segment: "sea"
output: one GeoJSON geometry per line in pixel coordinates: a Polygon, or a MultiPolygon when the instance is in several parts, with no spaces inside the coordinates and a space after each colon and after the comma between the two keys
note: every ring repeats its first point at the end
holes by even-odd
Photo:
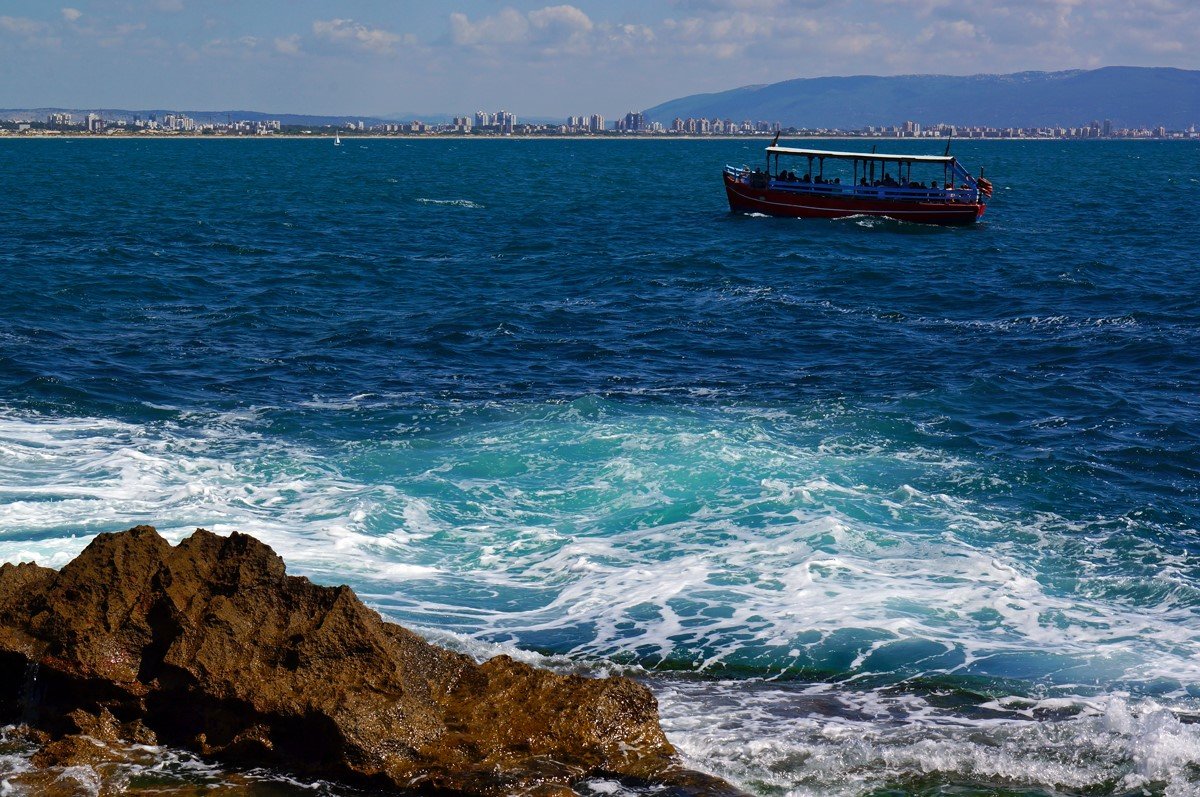
{"type": "MultiPolygon", "coordinates": [[[[97,534],[149,523],[174,542],[198,527],[257,535],[285,558],[291,573],[350,587],[387,618],[480,659],[503,653],[562,671],[636,677],[656,694],[665,731],[687,765],[718,775],[755,795],[1088,795],[1200,795],[1200,182],[1198,141],[953,141],[953,153],[996,185],[981,223],[957,230],[868,218],[793,220],[730,214],[720,180],[723,165],[762,164],[764,140],[349,140],[6,140],[0,153],[0,561],[64,565],[97,534]]],[[[126,764],[57,773],[89,793],[349,795],[347,788],[273,772],[236,770],[169,748],[139,748],[126,764]]],[[[29,747],[9,728],[0,733],[0,794],[28,794],[29,747]]],[[[945,142],[879,141],[878,148],[941,154],[945,142]]],[[[578,786],[584,794],[631,794],[634,787],[601,778],[578,786]]],[[[867,150],[865,142],[811,142],[814,147],[867,150]]]]}

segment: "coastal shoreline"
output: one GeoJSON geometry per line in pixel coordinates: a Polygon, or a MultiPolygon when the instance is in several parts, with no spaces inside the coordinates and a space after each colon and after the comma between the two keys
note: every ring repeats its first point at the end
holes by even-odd
{"type": "MultiPolygon", "coordinates": [[[[770,142],[774,134],[748,136],[740,135],[630,135],[626,136],[540,135],[484,136],[452,134],[425,135],[421,134],[340,134],[343,142],[358,140],[453,141],[532,141],[555,140],[588,141],[725,141],[770,142]]],[[[0,133],[0,140],[219,140],[246,141],[293,140],[332,140],[333,136],[322,134],[303,135],[295,134],[277,134],[258,136],[150,134],[114,135],[60,135],[40,133],[0,133]]],[[[1146,142],[1195,141],[1199,139],[1175,138],[1126,138],[1090,139],[1067,137],[1003,137],[969,138],[954,138],[953,143],[976,142],[1039,141],[1052,142],[1088,142],[1095,141],[1146,142]]],[[[926,141],[942,143],[948,140],[943,137],[873,136],[811,136],[791,135],[780,138],[785,141],[815,141],[842,140],[854,142],[863,141],[926,141]]]]}

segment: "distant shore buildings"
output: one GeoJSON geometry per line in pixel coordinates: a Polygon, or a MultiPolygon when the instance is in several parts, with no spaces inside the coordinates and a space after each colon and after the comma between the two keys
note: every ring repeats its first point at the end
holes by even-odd
{"type": "Polygon", "coordinates": [[[520,122],[516,114],[503,110],[492,112],[480,110],[469,116],[454,117],[449,121],[376,122],[369,125],[360,119],[321,125],[288,125],[279,120],[233,120],[200,122],[185,113],[108,115],[91,111],[79,117],[68,111],[53,111],[40,118],[0,120],[0,135],[159,135],[240,136],[360,134],[410,136],[648,136],[767,136],[779,133],[787,137],[854,138],[1067,139],[1200,139],[1195,124],[1185,130],[1170,130],[1162,125],[1138,128],[1117,128],[1111,120],[1096,120],[1071,126],[1003,127],[926,124],[911,119],[892,125],[870,125],[855,129],[785,126],[779,121],[720,118],[674,118],[670,124],[647,120],[643,112],[631,111],[609,124],[602,114],[570,116],[563,122],[520,122]]]}

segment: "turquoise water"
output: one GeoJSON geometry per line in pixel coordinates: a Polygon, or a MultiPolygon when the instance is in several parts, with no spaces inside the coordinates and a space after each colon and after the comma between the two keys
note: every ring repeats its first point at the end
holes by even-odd
{"type": "Polygon", "coordinates": [[[94,534],[149,521],[174,539],[197,527],[257,534],[287,558],[291,571],[352,587],[387,616],[479,657],[505,651],[554,667],[641,676],[659,696],[667,732],[689,762],[763,794],[987,793],[1190,794],[1200,790],[1200,571],[1196,531],[1200,514],[1200,288],[1194,142],[987,142],[955,144],[959,158],[993,178],[997,193],[981,225],[953,231],[878,220],[794,221],[729,215],[719,179],[723,163],[758,162],[761,142],[456,141],[140,141],[0,141],[1,210],[0,292],[0,561],[68,562],[94,534]]]}

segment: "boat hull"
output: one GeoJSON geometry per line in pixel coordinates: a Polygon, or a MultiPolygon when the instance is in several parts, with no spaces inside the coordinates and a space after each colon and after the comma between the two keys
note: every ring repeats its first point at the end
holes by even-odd
{"type": "Polygon", "coordinates": [[[835,219],[856,216],[875,216],[916,223],[952,226],[974,225],[987,207],[981,203],[881,200],[852,197],[824,196],[770,188],[754,187],[726,172],[723,177],[731,211],[737,213],[758,213],[778,217],[835,219]]]}

